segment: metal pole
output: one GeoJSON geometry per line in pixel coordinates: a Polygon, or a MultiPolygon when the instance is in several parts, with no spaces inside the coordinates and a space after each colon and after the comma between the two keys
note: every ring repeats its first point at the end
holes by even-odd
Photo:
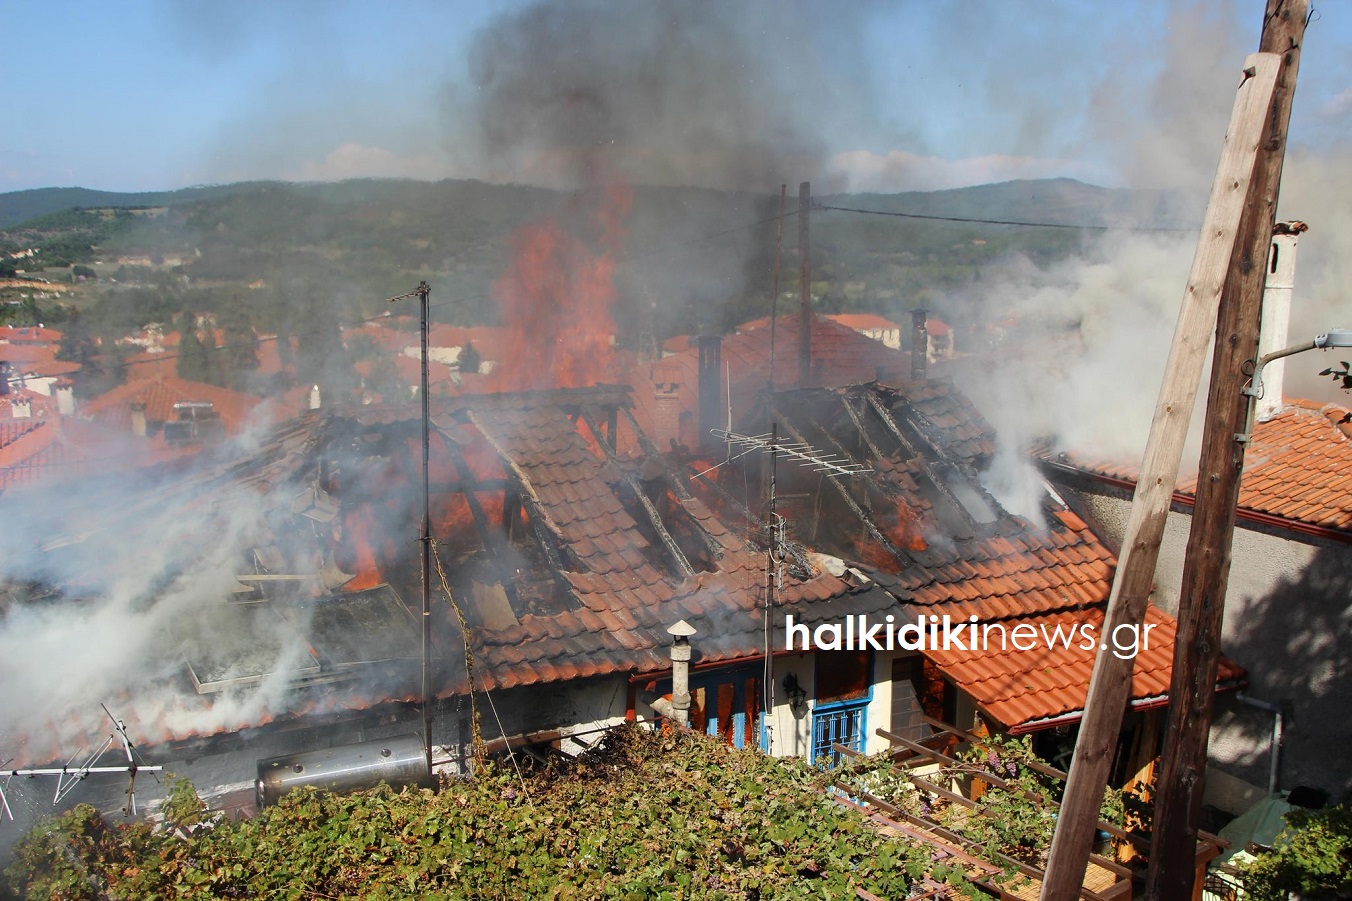
{"type": "Polygon", "coordinates": [[[430,402],[428,354],[429,342],[429,309],[430,287],[426,281],[421,281],[413,291],[389,299],[390,303],[416,296],[420,301],[420,346],[421,378],[420,382],[422,455],[421,459],[422,511],[419,540],[421,545],[421,649],[422,671],[421,712],[423,722],[424,748],[429,767],[432,761],[431,720],[431,676],[430,672],[431,640],[431,605],[430,600],[432,539],[430,521],[429,459],[430,455],[430,402]]]}
{"type": "Polygon", "coordinates": [[[787,184],[782,184],[779,216],[777,222],[777,228],[772,281],[772,299],[770,321],[770,342],[768,387],[773,393],[775,376],[774,370],[775,364],[777,304],[780,287],[780,275],[783,223],[785,212],[787,184]]]}
{"type": "Polygon", "coordinates": [[[804,387],[809,384],[811,373],[811,330],[812,318],[810,285],[811,277],[809,212],[811,204],[811,193],[810,182],[804,182],[800,184],[799,205],[800,297],[799,384],[804,387]]]}
{"type": "Polygon", "coordinates": [[[429,308],[430,286],[423,280],[416,289],[420,302],[421,381],[420,385],[422,454],[421,461],[422,497],[423,505],[420,536],[421,550],[421,593],[422,711],[425,753],[430,767],[432,757],[430,652],[431,630],[430,580],[432,541],[430,521],[429,461],[430,454],[429,323],[429,308]]]}

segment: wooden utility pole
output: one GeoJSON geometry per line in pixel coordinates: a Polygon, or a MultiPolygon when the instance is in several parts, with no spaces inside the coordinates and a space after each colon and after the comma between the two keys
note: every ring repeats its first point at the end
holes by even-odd
{"type": "Polygon", "coordinates": [[[809,211],[811,204],[810,182],[802,182],[800,186],[798,219],[799,224],[800,276],[800,300],[799,381],[800,387],[810,384],[811,366],[811,327],[812,321],[811,298],[811,273],[809,227],[809,211]]]}
{"type": "Polygon", "coordinates": [[[1208,738],[1215,688],[1232,539],[1242,473],[1250,399],[1243,393],[1257,356],[1261,310],[1293,94],[1310,0],[1268,0],[1259,51],[1277,55],[1281,62],[1258,164],[1249,191],[1239,239],[1221,299],[1194,511],[1185,557],[1169,699],[1169,712],[1153,819],[1147,899],[1191,898],[1196,874],[1195,850],[1201,812],[1208,738]]]}
{"type": "Polygon", "coordinates": [[[1262,141],[1280,60],[1275,54],[1249,55],[1237,77],[1239,86],[1161,386],[1111,592],[1101,647],[1095,661],[1081,726],[1043,882],[1041,901],[1071,901],[1079,896],[1094,837],[1099,810],[1130,692],[1134,658],[1120,659],[1110,644],[1119,627],[1141,628],[1201,374],[1220,299],[1238,239],[1239,226],[1262,141]]]}

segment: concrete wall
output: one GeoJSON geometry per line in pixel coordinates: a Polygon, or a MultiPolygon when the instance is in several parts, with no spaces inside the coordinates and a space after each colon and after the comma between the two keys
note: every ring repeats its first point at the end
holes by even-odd
{"type": "MultiPolygon", "coordinates": [[[[1222,638],[1223,652],[1248,670],[1249,696],[1272,703],[1286,703],[1291,716],[1287,717],[1278,788],[1306,785],[1327,790],[1335,802],[1352,791],[1352,546],[1301,536],[1286,537],[1240,526],[1235,532],[1222,638]]],[[[1208,802],[1222,809],[1243,809],[1255,792],[1267,792],[1273,715],[1240,702],[1232,692],[1217,697],[1209,748],[1210,765],[1230,776],[1208,781],[1208,802]]],[[[1176,615],[1181,588],[1183,563],[1191,517],[1184,511],[1169,515],[1157,570],[1155,603],[1176,615]]],[[[1102,526],[1104,537],[1119,547],[1129,514],[1130,500],[1106,488],[1101,492],[1082,487],[1072,495],[1086,517],[1102,526]]]]}

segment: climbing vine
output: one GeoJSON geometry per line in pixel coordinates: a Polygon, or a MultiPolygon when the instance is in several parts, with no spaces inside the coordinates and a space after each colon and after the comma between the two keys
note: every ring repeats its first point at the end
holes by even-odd
{"type": "Polygon", "coordinates": [[[976,889],[932,859],[930,848],[886,837],[857,813],[833,802],[826,790],[834,776],[795,761],[780,761],[691,734],[653,733],[634,728],[616,731],[579,761],[529,772],[525,793],[515,771],[487,765],[476,778],[453,781],[441,791],[377,789],[344,796],[300,790],[248,821],[211,820],[187,783],[175,783],[158,826],[108,824],[90,807],[80,807],[37,830],[24,841],[6,875],[14,890],[31,899],[151,898],[342,898],[776,899],[854,897],[857,887],[883,897],[904,897],[921,878],[953,884],[952,897],[978,897],[976,889]]]}

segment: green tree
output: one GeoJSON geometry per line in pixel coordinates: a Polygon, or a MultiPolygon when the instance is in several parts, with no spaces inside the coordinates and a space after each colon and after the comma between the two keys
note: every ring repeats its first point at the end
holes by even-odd
{"type": "Polygon", "coordinates": [[[222,384],[244,391],[249,385],[253,375],[259,367],[257,336],[253,326],[239,308],[233,307],[221,316],[222,346],[217,355],[222,384]]]}
{"type": "Polygon", "coordinates": [[[194,381],[211,383],[213,373],[207,350],[198,332],[195,315],[187,313],[178,319],[178,330],[180,334],[176,363],[176,374],[181,378],[194,381]]]}
{"type": "Polygon", "coordinates": [[[459,356],[458,363],[460,372],[474,373],[478,373],[482,364],[481,356],[471,341],[467,341],[463,347],[459,356]]]}
{"type": "Polygon", "coordinates": [[[78,364],[81,368],[72,374],[76,395],[82,399],[93,397],[105,389],[105,374],[99,360],[97,343],[89,328],[87,319],[76,306],[71,309],[55,354],[57,359],[78,364]]]}

